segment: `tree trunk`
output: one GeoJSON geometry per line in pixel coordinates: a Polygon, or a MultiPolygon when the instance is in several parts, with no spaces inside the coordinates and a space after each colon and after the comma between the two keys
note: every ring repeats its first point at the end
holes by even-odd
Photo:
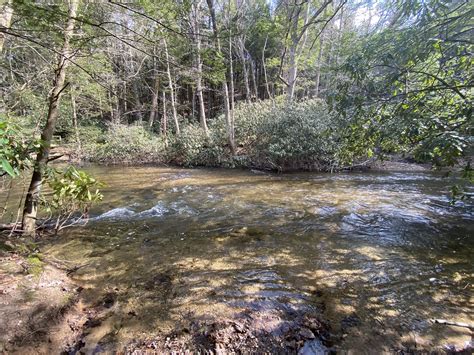
{"type": "Polygon", "coordinates": [[[235,123],[234,110],[235,106],[234,97],[235,92],[234,87],[234,73],[233,69],[232,46],[232,33],[230,30],[229,41],[229,66],[230,74],[229,72],[230,80],[230,127],[231,137],[230,137],[235,147],[235,123]]]}
{"type": "Polygon", "coordinates": [[[289,60],[288,79],[287,84],[288,82],[287,97],[287,101],[290,102],[293,100],[295,91],[297,75],[297,56],[296,49],[297,43],[293,42],[290,48],[289,55],[289,60]]]}
{"type": "Polygon", "coordinates": [[[319,97],[321,72],[322,61],[323,47],[324,42],[323,37],[323,33],[321,33],[320,38],[319,49],[317,63],[317,68],[315,84],[315,97],[317,98],[319,97]]]}
{"type": "Polygon", "coordinates": [[[194,13],[191,14],[191,21],[193,29],[193,37],[195,44],[196,48],[195,59],[196,81],[196,90],[199,102],[200,122],[202,128],[207,136],[209,136],[209,131],[207,125],[202,83],[203,69],[202,70],[201,48],[200,25],[199,21],[200,19],[200,12],[199,7],[202,0],[198,0],[197,3],[193,4],[194,13]]]}
{"type": "Polygon", "coordinates": [[[196,114],[196,93],[192,88],[192,114],[193,122],[194,122],[196,114]]]}
{"type": "Polygon", "coordinates": [[[253,99],[256,100],[258,99],[258,88],[256,80],[256,71],[255,64],[252,58],[250,58],[251,72],[252,81],[254,93],[253,94],[253,99]]]}
{"type": "Polygon", "coordinates": [[[333,1],[331,0],[325,0],[320,6],[310,17],[310,2],[307,3],[303,2],[297,10],[296,14],[292,12],[290,33],[291,42],[289,52],[289,63],[287,87],[287,101],[290,102],[294,99],[298,70],[298,64],[299,58],[305,46],[308,35],[308,27],[317,22],[317,19],[333,1]],[[303,25],[301,29],[299,29],[299,25],[300,13],[303,8],[302,6],[306,6],[303,21],[303,25]]]}
{"type": "Polygon", "coordinates": [[[175,101],[175,94],[174,87],[171,74],[169,62],[169,57],[167,43],[165,38],[163,38],[163,42],[165,51],[166,62],[167,66],[167,73],[169,84],[170,95],[172,108],[173,118],[176,130],[176,135],[180,136],[180,130],[175,101]]]}
{"type": "Polygon", "coordinates": [[[125,78],[123,79],[122,88],[122,101],[123,109],[122,111],[127,124],[129,122],[128,117],[128,113],[129,107],[128,109],[127,94],[127,83],[125,78]]]}
{"type": "Polygon", "coordinates": [[[245,88],[245,97],[247,102],[249,102],[251,97],[249,81],[248,69],[247,68],[245,54],[245,48],[244,39],[241,37],[239,37],[238,46],[239,57],[240,57],[242,64],[243,76],[245,88]]]}
{"type": "Polygon", "coordinates": [[[111,120],[113,123],[115,120],[115,112],[114,103],[112,99],[112,95],[111,95],[110,91],[107,92],[108,104],[110,108],[110,112],[111,120]]]}
{"type": "Polygon", "coordinates": [[[133,82],[134,100],[135,101],[134,103],[135,105],[134,110],[136,113],[137,118],[138,116],[138,121],[139,125],[142,125],[143,123],[143,109],[142,104],[140,100],[140,94],[138,86],[136,82],[136,81],[133,82]]]}
{"type": "Polygon", "coordinates": [[[272,99],[272,97],[269,86],[266,68],[265,59],[265,52],[268,39],[268,35],[267,34],[265,41],[264,46],[262,50],[262,64],[266,91],[269,99],[272,99]]]}
{"type": "Polygon", "coordinates": [[[71,55],[70,44],[70,40],[73,34],[77,9],[79,0],[70,0],[67,24],[64,30],[64,40],[62,48],[60,52],[59,61],[55,72],[54,85],[49,98],[49,104],[47,120],[41,136],[42,145],[38,152],[34,168],[33,174],[25,200],[22,222],[22,228],[25,234],[30,235],[35,235],[38,201],[42,185],[43,173],[48,161],[52,139],[58,115],[59,104],[61,95],[66,86],[65,81],[66,70],[69,63],[68,59],[71,55]]]}
{"type": "Polygon", "coordinates": [[[159,75],[156,73],[154,88],[153,90],[152,97],[151,109],[149,119],[149,127],[152,128],[155,120],[158,107],[158,103],[159,91],[160,82],[159,75]]]}
{"type": "Polygon", "coordinates": [[[341,6],[340,11],[340,17],[339,22],[340,20],[338,36],[337,41],[338,41],[337,46],[335,61],[336,65],[340,64],[339,63],[340,56],[342,47],[343,31],[344,27],[344,8],[345,7],[341,6]]]}
{"type": "MultiPolygon", "coordinates": [[[[0,10],[0,28],[2,28],[9,29],[11,24],[12,14],[13,16],[12,0],[7,0],[2,6],[0,10]]],[[[6,35],[4,32],[0,32],[0,53],[2,53],[6,35]]]]}
{"type": "Polygon", "coordinates": [[[119,124],[121,123],[122,115],[121,104],[119,88],[119,84],[115,85],[115,104],[116,108],[115,115],[114,124],[119,124]]]}
{"type": "MultiPolygon", "coordinates": [[[[297,13],[292,12],[291,25],[291,41],[289,51],[289,65],[287,79],[287,102],[291,102],[293,100],[295,91],[297,75],[298,55],[298,46],[300,38],[298,34],[298,27],[301,9],[302,8],[294,9],[297,13]]],[[[306,5],[308,9],[310,5],[306,5]]]]}
{"type": "MultiPolygon", "coordinates": [[[[226,120],[227,131],[229,143],[231,150],[232,155],[235,155],[236,149],[234,139],[234,133],[232,130],[232,124],[230,108],[228,87],[226,78],[223,79],[222,85],[222,89],[224,101],[225,116],[226,120]]],[[[213,0],[207,0],[207,2],[210,12],[212,24],[215,40],[215,45],[218,52],[222,54],[216,21],[214,9],[213,4],[213,0]]]]}
{"type": "MultiPolygon", "coordinates": [[[[199,103],[200,121],[201,126],[205,132],[205,133],[208,137],[209,134],[208,128],[207,126],[205,106],[203,93],[202,80],[202,67],[201,58],[200,54],[197,54],[197,71],[196,86],[196,90],[198,98],[199,103]]],[[[199,45],[197,50],[198,52],[201,50],[199,45]]]]}
{"type": "Polygon", "coordinates": [[[162,93],[162,101],[163,111],[161,125],[161,132],[164,138],[164,143],[166,148],[168,146],[167,133],[167,117],[166,98],[166,94],[164,90],[162,93]]]}
{"type": "Polygon", "coordinates": [[[72,117],[73,121],[73,125],[75,134],[76,141],[78,148],[80,154],[82,150],[82,149],[79,132],[78,125],[77,109],[76,104],[76,100],[74,86],[71,86],[71,93],[70,91],[71,97],[72,113],[73,113],[72,117]]]}

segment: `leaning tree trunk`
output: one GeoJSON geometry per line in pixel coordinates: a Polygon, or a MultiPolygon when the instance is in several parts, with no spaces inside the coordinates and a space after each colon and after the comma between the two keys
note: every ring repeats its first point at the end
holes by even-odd
{"type": "Polygon", "coordinates": [[[38,152],[30,185],[26,196],[23,213],[22,224],[22,228],[25,234],[34,235],[36,227],[37,209],[39,197],[41,190],[44,170],[48,162],[51,144],[52,139],[58,115],[59,104],[61,95],[67,85],[65,83],[66,69],[69,63],[69,59],[71,55],[70,44],[70,40],[73,34],[78,4],[78,0],[70,0],[67,24],[64,30],[64,40],[62,48],[60,52],[58,64],[55,72],[54,85],[51,93],[49,97],[49,104],[47,120],[41,136],[42,145],[38,152]]]}

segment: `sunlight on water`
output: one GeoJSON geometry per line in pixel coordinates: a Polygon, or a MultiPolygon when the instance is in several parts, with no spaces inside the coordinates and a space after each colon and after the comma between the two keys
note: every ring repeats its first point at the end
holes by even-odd
{"type": "Polygon", "coordinates": [[[339,348],[366,351],[390,350],[408,346],[442,347],[451,344],[461,346],[471,338],[468,330],[431,324],[431,318],[451,319],[460,322],[472,322],[472,257],[474,218],[472,206],[465,202],[451,207],[447,195],[449,183],[437,175],[416,173],[320,174],[256,174],[240,171],[157,168],[92,167],[91,171],[108,185],[104,190],[105,200],[92,211],[93,215],[87,226],[68,230],[44,251],[85,266],[73,276],[83,286],[86,300],[93,304],[109,291],[117,292],[118,302],[112,316],[86,338],[89,350],[112,329],[120,329],[114,339],[124,345],[132,338],[172,330],[181,320],[195,318],[218,319],[248,309],[263,312],[269,309],[281,312],[315,310],[330,323],[334,342],[339,348]]]}

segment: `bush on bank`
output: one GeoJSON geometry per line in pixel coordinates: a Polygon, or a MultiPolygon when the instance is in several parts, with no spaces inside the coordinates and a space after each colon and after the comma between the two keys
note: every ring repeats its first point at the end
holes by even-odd
{"type": "Polygon", "coordinates": [[[239,103],[234,111],[235,127],[235,137],[237,148],[237,156],[232,156],[227,139],[224,114],[209,122],[209,138],[197,123],[183,126],[179,137],[168,134],[167,145],[162,137],[154,135],[141,126],[112,125],[105,131],[101,133],[94,129],[88,132],[81,133],[82,149],[82,157],[87,160],[105,163],[143,163],[152,162],[167,163],[185,166],[239,167],[278,170],[282,171],[295,169],[312,170],[328,170],[338,168],[341,164],[338,158],[344,148],[344,141],[341,136],[340,122],[329,111],[324,101],[315,99],[296,103],[288,106],[283,103],[275,103],[269,100],[250,103],[239,103]]]}
{"type": "Polygon", "coordinates": [[[161,153],[164,149],[162,140],[148,132],[143,126],[131,126],[119,124],[109,125],[108,130],[102,131],[95,126],[82,127],[80,130],[80,147],[77,152],[81,159],[102,163],[114,164],[121,163],[148,163],[161,161],[161,153]]]}

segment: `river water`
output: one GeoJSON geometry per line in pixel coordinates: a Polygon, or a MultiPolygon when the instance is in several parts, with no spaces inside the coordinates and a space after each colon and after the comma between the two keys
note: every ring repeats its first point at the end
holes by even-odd
{"type": "MultiPolygon", "coordinates": [[[[303,173],[279,175],[235,170],[189,169],[145,167],[89,167],[89,171],[108,185],[103,190],[105,198],[92,212],[92,217],[86,226],[67,229],[54,241],[44,246],[42,252],[83,266],[72,277],[84,287],[83,296],[92,304],[109,291],[117,295],[115,314],[88,335],[86,348],[92,349],[114,330],[114,342],[124,345],[132,339],[170,332],[178,323],[191,319],[221,319],[245,310],[289,312],[297,310],[315,310],[330,328],[330,344],[336,350],[353,350],[357,352],[378,352],[399,349],[439,349],[454,346],[461,348],[471,341],[471,333],[465,328],[434,324],[429,320],[437,319],[473,323],[473,280],[474,212],[472,204],[460,202],[450,206],[448,193],[450,181],[434,173],[412,172],[329,174],[303,173]]],[[[267,327],[279,326],[270,322],[267,327]]]]}

